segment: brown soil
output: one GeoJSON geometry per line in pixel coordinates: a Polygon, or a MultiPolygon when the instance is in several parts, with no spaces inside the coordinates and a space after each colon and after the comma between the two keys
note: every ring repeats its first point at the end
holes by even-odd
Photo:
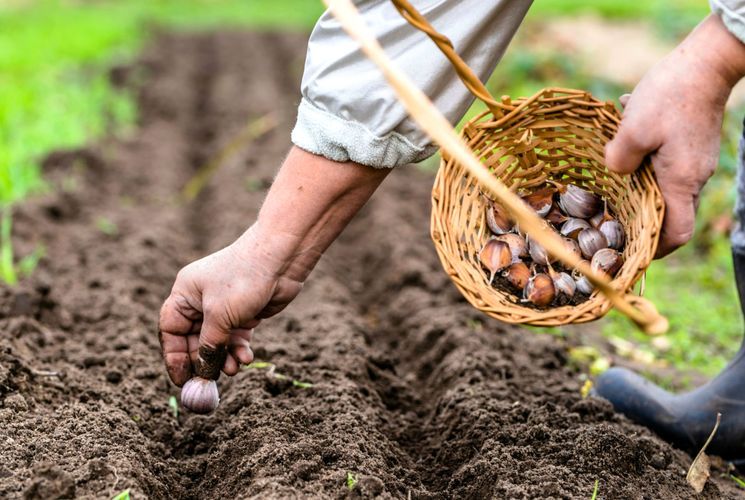
{"type": "MultiPolygon", "coordinates": [[[[53,191],[18,209],[14,234],[21,254],[43,242],[48,253],[33,278],[19,287],[0,290],[0,498],[108,497],[128,487],[135,498],[331,497],[436,498],[590,498],[597,479],[601,498],[693,498],[684,478],[690,458],[619,416],[603,400],[581,399],[579,375],[566,366],[566,341],[489,321],[464,302],[441,269],[427,235],[431,178],[413,168],[396,172],[326,256],[296,303],[257,330],[254,343],[257,358],[274,363],[278,372],[314,385],[306,389],[272,378],[267,370],[252,369],[220,381],[223,400],[214,416],[173,415],[167,400],[179,391],[168,382],[161,363],[155,325],[158,309],[181,265],[230,241],[250,223],[288,146],[304,52],[305,37],[280,34],[221,33],[201,35],[162,36],[133,71],[123,72],[133,80],[143,74],[140,127],[129,139],[111,140],[82,151],[53,153],[44,163],[53,191]],[[174,197],[194,172],[234,137],[249,119],[275,110],[281,126],[229,159],[195,203],[183,205],[174,197]],[[101,232],[102,219],[115,223],[117,231],[101,232]],[[345,485],[348,471],[359,481],[351,491],[345,485]]],[[[716,475],[703,492],[706,498],[736,497],[735,485],[716,475]]]]}

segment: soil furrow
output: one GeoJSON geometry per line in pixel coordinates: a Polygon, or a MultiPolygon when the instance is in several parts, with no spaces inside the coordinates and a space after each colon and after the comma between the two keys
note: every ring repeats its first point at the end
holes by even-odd
{"type": "MultiPolygon", "coordinates": [[[[179,391],[168,382],[161,363],[155,327],[158,310],[180,266],[231,241],[252,222],[289,142],[306,39],[292,34],[227,32],[160,36],[139,63],[146,76],[140,92],[140,128],[128,139],[110,140],[80,151],[52,153],[44,165],[53,190],[19,208],[14,235],[22,253],[43,242],[48,251],[35,276],[16,289],[0,286],[0,498],[107,497],[129,487],[134,498],[347,498],[589,498],[596,478],[605,498],[695,498],[683,478],[689,458],[614,413],[606,402],[580,398],[578,376],[566,366],[564,342],[487,320],[464,302],[441,269],[427,234],[431,178],[412,168],[395,171],[320,264],[297,301],[257,330],[253,344],[257,358],[273,363],[279,373],[313,385],[303,389],[258,368],[220,381],[222,402],[212,416],[174,415],[167,401],[179,391]],[[179,192],[198,167],[211,159],[251,121],[274,112],[277,129],[243,146],[223,163],[199,198],[189,206],[176,201],[179,192]],[[350,473],[359,480],[351,490],[346,484],[350,473]]],[[[715,476],[704,491],[704,498],[734,497],[735,486],[715,476]]]]}

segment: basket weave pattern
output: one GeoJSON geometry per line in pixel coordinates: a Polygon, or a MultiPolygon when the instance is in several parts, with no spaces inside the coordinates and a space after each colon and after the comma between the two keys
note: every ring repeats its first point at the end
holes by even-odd
{"type": "MultiPolygon", "coordinates": [[[[513,101],[503,97],[498,117],[487,111],[467,122],[461,134],[484,165],[515,192],[531,191],[549,180],[575,184],[590,190],[601,196],[626,230],[627,241],[623,252],[624,264],[611,283],[618,291],[629,292],[650,264],[656,250],[664,213],[664,202],[654,178],[651,164],[647,161],[632,175],[622,177],[607,170],[604,165],[604,146],[616,133],[621,118],[613,103],[596,100],[588,92],[565,89],[546,89],[531,97],[513,101]]],[[[444,154],[433,188],[431,235],[443,266],[461,292],[472,305],[493,317],[506,322],[546,326],[588,322],[603,316],[611,307],[610,300],[596,291],[583,304],[540,310],[522,305],[511,293],[494,288],[479,262],[478,253],[491,234],[485,220],[487,202],[474,178],[457,162],[444,154]]]]}

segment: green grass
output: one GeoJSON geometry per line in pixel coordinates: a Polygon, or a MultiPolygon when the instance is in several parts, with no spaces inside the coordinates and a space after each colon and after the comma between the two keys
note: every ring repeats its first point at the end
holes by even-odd
{"type": "Polygon", "coordinates": [[[623,20],[641,20],[651,22],[665,36],[679,36],[694,26],[709,13],[708,2],[697,0],[657,0],[635,1],[613,0],[541,0],[533,3],[527,18],[529,20],[542,20],[558,16],[570,16],[592,14],[608,18],[623,20]]]}
{"type": "Polygon", "coordinates": [[[30,2],[21,7],[0,7],[0,222],[0,278],[12,284],[17,281],[19,263],[13,254],[9,233],[13,204],[44,188],[39,163],[44,154],[55,149],[78,147],[105,134],[120,132],[133,123],[137,114],[131,96],[112,87],[107,76],[111,65],[128,61],[139,51],[156,25],[184,29],[204,29],[216,26],[249,26],[261,28],[282,27],[308,30],[322,11],[321,3],[309,0],[149,0],[85,2],[49,1],[30,2]]]}

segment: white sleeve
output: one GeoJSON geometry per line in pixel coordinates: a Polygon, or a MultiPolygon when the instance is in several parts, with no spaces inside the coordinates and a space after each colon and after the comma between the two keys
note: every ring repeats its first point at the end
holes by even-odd
{"type": "MultiPolygon", "coordinates": [[[[361,51],[330,13],[326,11],[317,23],[310,37],[301,89],[302,97],[291,141],[300,148],[336,161],[351,161],[378,168],[388,168],[423,160],[437,151],[430,140],[409,117],[378,69],[361,51]]],[[[435,104],[451,123],[458,123],[473,101],[473,97],[460,81],[450,63],[426,35],[408,24],[388,0],[356,0],[356,4],[386,52],[393,60],[435,104]]],[[[490,76],[531,5],[532,0],[413,0],[413,4],[437,30],[450,38],[456,50],[483,81],[490,76]]]]}
{"type": "Polygon", "coordinates": [[[710,0],[710,5],[713,12],[721,17],[722,21],[730,32],[745,44],[745,0],[710,0]]]}

